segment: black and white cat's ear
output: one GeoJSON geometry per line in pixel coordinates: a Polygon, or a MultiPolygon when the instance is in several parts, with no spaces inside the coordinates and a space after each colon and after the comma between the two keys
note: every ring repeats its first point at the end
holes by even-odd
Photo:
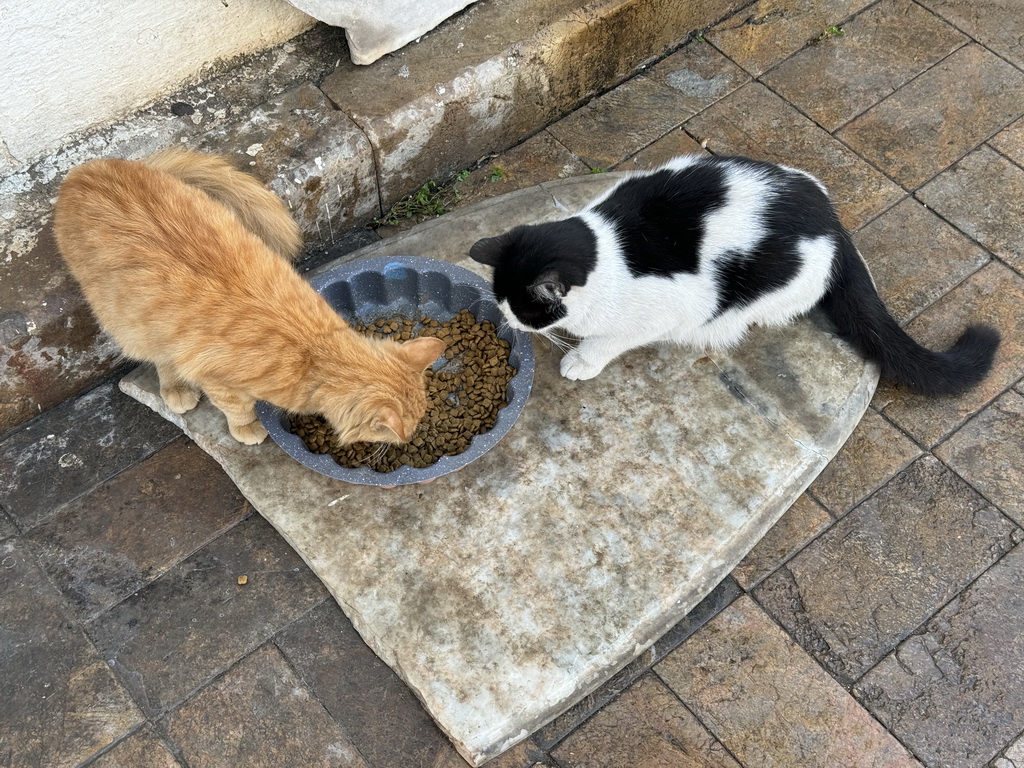
{"type": "Polygon", "coordinates": [[[557,272],[553,270],[549,270],[540,274],[537,278],[529,287],[529,292],[535,299],[548,304],[558,304],[569,290],[557,272]]]}
{"type": "Polygon", "coordinates": [[[504,236],[498,236],[478,240],[470,249],[469,256],[475,261],[492,267],[497,266],[505,246],[505,240],[504,236]]]}

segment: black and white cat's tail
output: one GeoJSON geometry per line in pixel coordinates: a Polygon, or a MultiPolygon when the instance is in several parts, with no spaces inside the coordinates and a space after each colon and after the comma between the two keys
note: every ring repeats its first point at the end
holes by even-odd
{"type": "Polygon", "coordinates": [[[835,332],[865,358],[880,365],[882,377],[899,383],[916,393],[931,396],[955,395],[971,388],[983,380],[990,370],[1001,337],[996,329],[985,325],[969,325],[958,340],[945,352],[935,352],[920,345],[903,330],[889,312],[878,293],[866,265],[848,235],[844,232],[830,287],[818,305],[832,322],[835,332]]]}

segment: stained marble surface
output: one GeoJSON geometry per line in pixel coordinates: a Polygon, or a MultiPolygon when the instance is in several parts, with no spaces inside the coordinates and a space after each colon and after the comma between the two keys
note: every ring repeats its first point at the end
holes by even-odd
{"type": "MultiPolygon", "coordinates": [[[[516,426],[495,449],[460,471],[432,483],[388,490],[345,484],[305,470],[272,443],[244,447],[229,437],[223,417],[206,401],[183,417],[164,408],[153,371],[140,367],[121,382],[122,389],[175,423],[221,464],[245,496],[311,566],[375,652],[402,677],[463,755],[475,766],[504,751],[601,684],[691,610],[750,550],[836,453],[862,416],[875,388],[877,373],[807,319],[782,329],[756,329],[744,346],[725,354],[662,346],[628,353],[590,382],[569,382],[558,375],[559,351],[536,339],[537,368],[533,394],[516,426]]],[[[607,188],[615,173],[548,183],[480,203],[364,249],[355,256],[405,254],[443,258],[480,271],[465,255],[476,238],[498,233],[517,223],[559,218],[607,188]]]]}

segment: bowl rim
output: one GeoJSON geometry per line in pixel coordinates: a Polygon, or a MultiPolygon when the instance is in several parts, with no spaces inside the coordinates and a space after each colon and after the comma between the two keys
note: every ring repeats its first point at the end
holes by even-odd
{"type": "MultiPolygon", "coordinates": [[[[404,465],[390,472],[382,473],[366,467],[354,468],[342,467],[328,454],[315,454],[309,451],[299,437],[288,431],[285,422],[289,415],[285,410],[265,401],[256,402],[256,413],[273,441],[301,465],[328,477],[359,485],[394,486],[426,482],[459,470],[489,451],[508,433],[520,415],[532,390],[534,374],[534,359],[530,334],[508,327],[512,346],[509,356],[518,355],[517,372],[509,383],[507,405],[498,412],[494,427],[482,434],[474,436],[466,450],[456,456],[444,456],[428,467],[418,468],[404,465]]],[[[370,272],[385,274],[388,269],[411,269],[421,274],[428,272],[440,273],[456,284],[465,284],[480,291],[480,297],[469,304],[469,310],[481,300],[496,304],[491,297],[491,286],[485,279],[470,270],[446,261],[425,257],[398,255],[358,259],[330,268],[313,278],[309,283],[321,296],[334,284],[353,280],[357,275],[370,272]]]]}

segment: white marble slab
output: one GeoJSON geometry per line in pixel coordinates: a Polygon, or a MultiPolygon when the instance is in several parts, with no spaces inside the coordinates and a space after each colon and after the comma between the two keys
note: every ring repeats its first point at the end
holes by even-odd
{"type": "MultiPolygon", "coordinates": [[[[154,374],[143,367],[122,381],[122,389],[170,419],[220,462],[255,508],[273,524],[321,578],[371,648],[403,678],[462,754],[476,766],[494,757],[592,691],[683,617],[736,565],[831,459],[860,419],[874,391],[878,374],[806,319],[784,329],[754,331],[746,345],[726,355],[663,347],[628,353],[593,381],[569,382],[558,376],[558,352],[537,339],[537,373],[532,397],[517,425],[495,449],[464,469],[430,484],[386,490],[348,485],[314,474],[293,461],[272,443],[246,448],[229,438],[223,418],[206,402],[182,418],[162,407],[154,374]]],[[[476,268],[464,255],[477,237],[495,234],[516,223],[556,218],[602,191],[614,178],[606,175],[541,185],[446,216],[366,249],[358,255],[410,254],[443,258],[476,268]]]]}

